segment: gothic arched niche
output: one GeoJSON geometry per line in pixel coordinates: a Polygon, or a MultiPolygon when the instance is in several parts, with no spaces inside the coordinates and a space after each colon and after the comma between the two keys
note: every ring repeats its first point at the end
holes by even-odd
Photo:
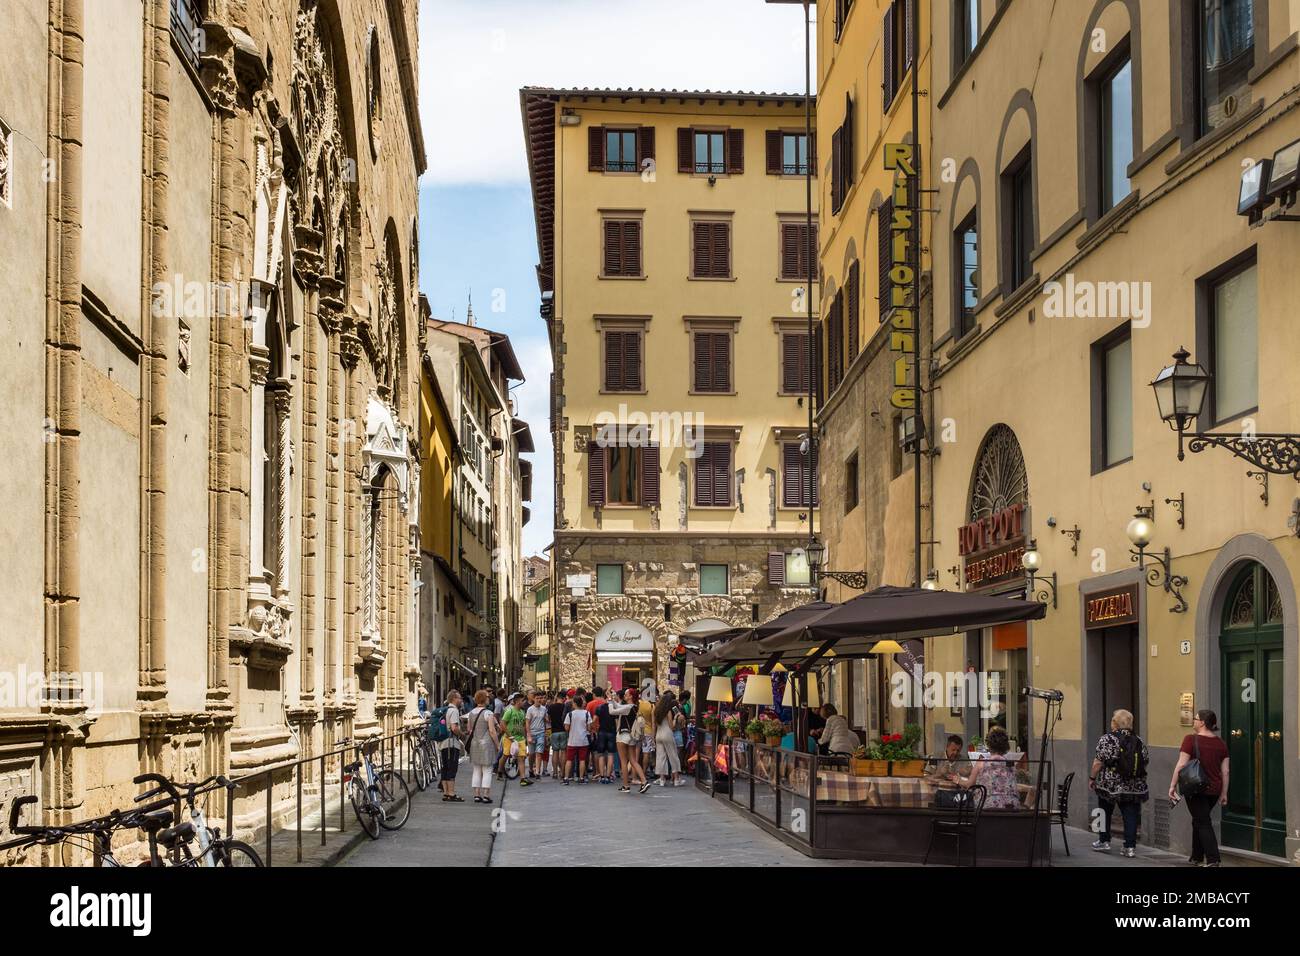
{"type": "Polygon", "coordinates": [[[405,315],[407,306],[403,292],[403,277],[395,225],[390,221],[386,230],[384,255],[380,265],[378,298],[371,332],[373,339],[375,365],[374,370],[376,383],[400,415],[404,402],[405,315]]]}
{"type": "Polygon", "coordinates": [[[346,62],[332,17],[336,15],[333,5],[314,0],[302,0],[296,20],[292,80],[299,144],[303,157],[295,207],[295,225],[309,229],[322,261],[322,272],[350,285],[348,278],[355,273],[355,252],[348,244],[349,236],[359,234],[355,196],[357,174],[346,62]]]}
{"type": "Polygon", "coordinates": [[[983,439],[975,460],[969,496],[969,520],[975,520],[995,514],[1017,504],[1028,505],[1027,471],[1022,451],[1015,433],[1004,423],[992,427],[983,439]]]}

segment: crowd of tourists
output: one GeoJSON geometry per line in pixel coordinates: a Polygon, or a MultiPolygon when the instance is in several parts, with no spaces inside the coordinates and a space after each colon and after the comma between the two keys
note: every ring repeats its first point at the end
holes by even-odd
{"type": "Polygon", "coordinates": [[[467,759],[472,767],[471,786],[475,803],[492,803],[492,778],[505,779],[508,770],[516,770],[521,789],[548,778],[566,785],[592,783],[617,787],[617,792],[645,794],[653,785],[683,787],[682,757],[691,705],[689,692],[659,691],[649,680],[641,688],[629,687],[607,693],[602,687],[506,693],[505,689],[480,688],[468,702],[455,689],[431,715],[431,735],[439,751],[441,786],[444,802],[465,802],[455,791],[460,759],[467,759]]]}

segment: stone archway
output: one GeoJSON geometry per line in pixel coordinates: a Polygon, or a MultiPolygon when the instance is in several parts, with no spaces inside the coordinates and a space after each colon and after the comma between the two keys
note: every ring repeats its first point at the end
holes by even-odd
{"type": "Polygon", "coordinates": [[[632,597],[621,595],[601,598],[581,617],[575,636],[563,637],[560,658],[560,685],[564,687],[585,686],[590,683],[595,652],[594,644],[596,636],[606,625],[619,620],[629,620],[643,626],[652,634],[662,670],[665,675],[670,627],[660,616],[647,617],[642,613],[640,603],[632,597]]]}

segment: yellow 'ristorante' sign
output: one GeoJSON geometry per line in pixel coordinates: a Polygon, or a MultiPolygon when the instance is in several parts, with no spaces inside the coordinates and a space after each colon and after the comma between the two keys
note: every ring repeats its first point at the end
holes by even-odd
{"type": "Polygon", "coordinates": [[[886,144],[884,151],[884,168],[896,171],[891,208],[890,237],[890,298],[888,306],[891,310],[890,350],[894,352],[892,406],[901,409],[917,409],[917,392],[909,380],[909,371],[916,348],[916,314],[910,295],[915,277],[913,261],[913,227],[916,210],[912,205],[913,197],[919,195],[919,190],[910,187],[917,175],[912,143],[886,144]]]}

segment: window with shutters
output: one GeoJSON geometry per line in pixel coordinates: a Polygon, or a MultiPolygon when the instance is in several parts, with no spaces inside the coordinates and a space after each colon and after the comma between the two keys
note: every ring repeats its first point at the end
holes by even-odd
{"type": "Polygon", "coordinates": [[[642,278],[642,221],[638,219],[623,219],[607,218],[602,220],[602,251],[601,276],[605,278],[642,278]]]}
{"type": "Polygon", "coordinates": [[[895,99],[911,66],[913,38],[916,5],[914,0],[893,0],[885,12],[882,30],[882,78],[883,108],[887,112],[895,99]]]}
{"type": "Polygon", "coordinates": [[[655,127],[618,127],[590,126],[588,131],[589,167],[591,171],[607,173],[639,173],[653,161],[655,156],[655,127]]]}
{"type": "Polygon", "coordinates": [[[731,223],[727,221],[715,221],[693,220],[691,224],[691,278],[731,279],[731,223]]]}
{"type": "Polygon", "coordinates": [[[827,349],[827,385],[829,394],[834,394],[842,378],[843,368],[843,323],[844,303],[842,291],[836,293],[827,315],[827,331],[826,335],[827,349]]]}
{"type": "Polygon", "coordinates": [[[678,129],[678,172],[712,176],[744,173],[744,130],[737,128],[705,128],[683,127],[678,129]]]}
{"type": "Polygon", "coordinates": [[[810,230],[806,221],[787,220],[779,223],[779,278],[783,280],[798,281],[810,281],[810,263],[816,263],[818,235],[817,227],[814,223],[810,230]]]}
{"type": "Polygon", "coordinates": [[[844,117],[843,121],[832,137],[832,212],[836,214],[840,210],[855,180],[857,169],[855,150],[855,108],[852,96],[846,93],[844,117]]]}
{"type": "Polygon", "coordinates": [[[808,467],[807,456],[801,451],[801,441],[787,441],[781,443],[781,492],[782,508],[805,508],[817,506],[817,470],[816,451],[812,452],[812,464],[808,467]]]}
{"type": "Polygon", "coordinates": [[[841,36],[849,13],[852,8],[854,0],[835,0],[835,40],[838,42],[841,36]]]}
{"type": "Polygon", "coordinates": [[[708,174],[726,173],[725,132],[697,130],[694,134],[694,172],[708,174]]]}
{"type": "Polygon", "coordinates": [[[692,392],[703,393],[729,393],[733,392],[732,379],[732,331],[692,331],[692,347],[693,357],[692,392]]]}
{"type": "Polygon", "coordinates": [[[699,443],[697,456],[695,460],[695,478],[693,502],[695,507],[711,507],[724,508],[733,506],[733,444],[729,441],[704,440],[699,443]]]}
{"type": "Polygon", "coordinates": [[[659,507],[661,503],[660,487],[661,453],[659,443],[629,440],[607,441],[602,438],[588,443],[588,504],[594,507],[616,506],[627,507],[659,507]]]}
{"type": "Polygon", "coordinates": [[[807,395],[809,388],[808,370],[809,366],[808,344],[809,338],[806,331],[781,331],[780,336],[780,395],[807,395]]]}
{"type": "Polygon", "coordinates": [[[645,392],[643,359],[644,353],[643,342],[644,328],[603,328],[602,332],[603,340],[602,358],[603,364],[603,391],[608,392],[645,392]]]}
{"type": "Polygon", "coordinates": [[[806,133],[775,130],[768,130],[766,136],[766,172],[772,175],[805,176],[809,173],[810,159],[810,142],[806,133]]]}
{"type": "Polygon", "coordinates": [[[1002,231],[1003,295],[1009,295],[1026,282],[1032,274],[1032,253],[1035,245],[1033,176],[1030,144],[1026,144],[1022,152],[1010,165],[1002,177],[1001,189],[1002,211],[1002,231]]]}

